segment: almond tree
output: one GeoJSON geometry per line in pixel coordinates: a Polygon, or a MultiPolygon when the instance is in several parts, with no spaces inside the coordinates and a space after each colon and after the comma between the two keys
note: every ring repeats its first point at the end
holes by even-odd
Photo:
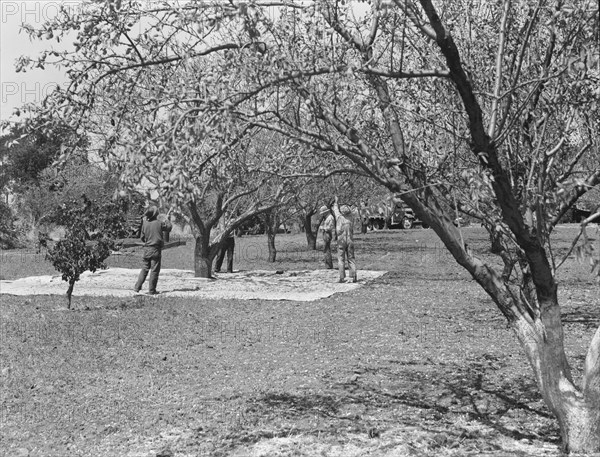
{"type": "Polygon", "coordinates": [[[544,400],[558,419],[565,451],[600,452],[600,328],[591,340],[581,385],[574,382],[565,352],[557,280],[561,260],[553,255],[550,234],[564,213],[588,190],[600,182],[598,138],[598,6],[593,2],[502,1],[497,4],[422,0],[373,1],[360,16],[358,7],[334,0],[291,6],[273,18],[257,6],[243,17],[254,26],[245,36],[264,49],[259,60],[245,59],[239,66],[254,84],[247,92],[258,100],[292,91],[300,101],[302,123],[292,122],[286,110],[261,109],[260,104],[245,113],[249,122],[287,135],[306,144],[314,154],[335,154],[343,164],[349,162],[395,193],[433,229],[456,260],[490,296],[513,329],[529,361],[544,400]],[[453,222],[459,211],[479,219],[501,240],[497,253],[504,266],[501,270],[471,252],[453,222]]]}
{"type": "MultiPolygon", "coordinates": [[[[76,9],[66,8],[39,31],[25,25],[32,37],[41,36],[58,40],[75,37],[74,50],[63,52],[46,52],[35,62],[24,56],[18,66],[24,71],[31,66],[43,66],[53,60],[66,67],[71,83],[66,90],[57,89],[41,106],[33,107],[36,116],[25,119],[48,120],[48,127],[59,120],[77,131],[86,132],[91,139],[95,154],[119,177],[123,186],[139,190],[186,215],[195,232],[194,268],[197,276],[210,277],[212,261],[224,239],[245,221],[285,202],[289,191],[287,181],[279,179],[278,185],[266,186],[275,176],[294,164],[282,159],[283,151],[262,148],[255,141],[261,129],[241,118],[232,110],[231,97],[244,90],[246,82],[229,69],[237,64],[238,55],[228,52],[236,49],[256,55],[260,50],[245,47],[247,43],[234,40],[223,45],[213,36],[207,39],[206,34],[218,22],[225,33],[234,27],[229,17],[238,10],[229,6],[207,9],[200,4],[193,8],[174,6],[167,2],[89,2],[76,9]],[[227,215],[225,231],[215,238],[210,234],[223,215],[227,215]]],[[[66,149],[61,158],[62,164],[69,160],[71,151],[66,149]]],[[[265,99],[261,106],[267,109],[269,101],[265,99]]]]}

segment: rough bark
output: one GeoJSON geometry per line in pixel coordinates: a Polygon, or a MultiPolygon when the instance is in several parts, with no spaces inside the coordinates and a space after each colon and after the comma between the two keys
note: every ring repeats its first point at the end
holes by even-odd
{"type": "Polygon", "coordinates": [[[69,286],[67,292],[67,299],[68,309],[71,309],[72,298],[72,294],[74,287],[76,281],[72,279],[69,282],[69,286]]]}
{"type": "Polygon", "coordinates": [[[210,244],[210,233],[212,228],[218,221],[222,214],[222,204],[223,196],[219,195],[215,207],[215,215],[213,219],[205,223],[199,213],[195,203],[191,201],[188,206],[193,221],[199,234],[196,236],[194,252],[194,267],[195,277],[212,278],[212,262],[221,244],[210,244]]]}
{"type": "Polygon", "coordinates": [[[277,252],[275,244],[275,239],[277,231],[278,223],[278,219],[276,214],[272,211],[265,212],[265,224],[267,236],[268,250],[268,262],[275,262],[277,252]]]}
{"type": "Polygon", "coordinates": [[[214,246],[211,248],[208,240],[201,236],[196,237],[194,255],[194,265],[195,277],[212,278],[212,266],[215,255],[218,248],[214,246]]]}
{"type": "Polygon", "coordinates": [[[308,249],[312,250],[316,250],[317,236],[312,227],[312,216],[316,213],[312,212],[314,211],[304,212],[303,219],[303,223],[305,230],[307,242],[308,249]]]}
{"type": "Polygon", "coordinates": [[[586,358],[584,375],[582,389],[585,395],[590,398],[595,398],[597,402],[600,402],[600,326],[594,336],[590,345],[586,358]]]}
{"type": "Polygon", "coordinates": [[[268,245],[268,261],[273,263],[276,261],[276,257],[277,251],[275,245],[275,234],[272,230],[267,233],[268,245]]]}
{"type": "Polygon", "coordinates": [[[597,331],[586,360],[586,372],[584,376],[583,390],[579,390],[573,382],[562,344],[562,325],[556,319],[552,322],[537,319],[531,324],[520,318],[514,325],[515,330],[534,372],[535,377],[545,402],[557,418],[560,426],[563,452],[570,452],[592,454],[600,452],[600,402],[598,392],[599,379],[598,374],[598,345],[600,345],[600,330],[597,331]],[[597,347],[594,351],[594,341],[597,347]],[[591,367],[589,373],[587,367],[591,367]]]}

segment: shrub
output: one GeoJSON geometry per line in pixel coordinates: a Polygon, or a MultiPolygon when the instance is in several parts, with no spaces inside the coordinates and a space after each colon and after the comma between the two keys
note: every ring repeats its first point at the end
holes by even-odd
{"type": "Polygon", "coordinates": [[[69,309],[71,306],[71,298],[75,282],[79,280],[82,273],[86,271],[94,272],[98,269],[106,268],[105,260],[116,247],[116,241],[127,234],[126,214],[127,200],[112,201],[99,204],[90,200],[84,194],[83,199],[83,206],[74,201],[69,205],[63,205],[52,216],[52,221],[65,227],[66,231],[64,239],[57,242],[48,252],[47,256],[56,270],[62,274],[62,279],[68,282],[67,299],[69,309]]]}

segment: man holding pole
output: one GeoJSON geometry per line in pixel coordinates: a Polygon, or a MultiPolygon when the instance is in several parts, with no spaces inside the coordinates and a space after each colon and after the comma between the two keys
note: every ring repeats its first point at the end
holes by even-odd
{"type": "Polygon", "coordinates": [[[324,205],[320,209],[320,214],[322,218],[323,235],[324,247],[324,260],[325,264],[328,269],[333,269],[333,262],[331,248],[331,244],[332,240],[336,240],[335,233],[335,219],[331,211],[328,207],[324,205]]]}
{"type": "Polygon", "coordinates": [[[164,247],[164,233],[169,233],[173,227],[168,218],[168,213],[166,220],[162,221],[158,219],[159,212],[157,206],[150,206],[145,213],[145,218],[142,225],[140,237],[144,243],[143,265],[134,288],[135,292],[139,293],[144,283],[149,272],[150,272],[149,285],[149,295],[155,295],[159,293],[156,288],[161,267],[162,248],[164,247]]]}

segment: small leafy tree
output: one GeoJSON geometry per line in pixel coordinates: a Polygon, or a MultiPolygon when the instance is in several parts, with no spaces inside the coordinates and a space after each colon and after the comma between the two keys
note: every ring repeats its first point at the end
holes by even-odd
{"type": "Polygon", "coordinates": [[[94,272],[98,269],[106,268],[105,260],[116,247],[116,240],[126,235],[126,200],[113,201],[99,204],[83,195],[83,206],[74,203],[70,206],[64,205],[54,214],[54,222],[64,226],[66,230],[65,238],[59,241],[49,250],[47,255],[56,270],[60,272],[64,281],[68,281],[69,285],[67,292],[68,309],[71,309],[71,299],[74,286],[83,272],[88,271],[94,272]]]}

